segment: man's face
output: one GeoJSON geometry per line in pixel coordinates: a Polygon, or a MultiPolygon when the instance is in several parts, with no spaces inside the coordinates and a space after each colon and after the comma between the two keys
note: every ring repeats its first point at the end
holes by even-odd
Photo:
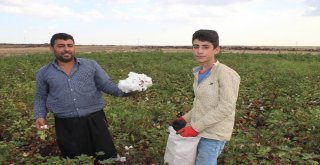
{"type": "Polygon", "coordinates": [[[207,41],[201,41],[197,39],[196,38],[193,42],[193,53],[195,57],[196,61],[200,63],[211,64],[215,62],[215,58],[214,55],[218,53],[219,53],[219,47],[215,48],[214,48],[213,44],[207,41]]]}
{"type": "Polygon", "coordinates": [[[70,39],[66,40],[61,39],[57,39],[54,44],[52,48],[52,45],[50,48],[53,53],[58,61],[66,63],[72,61],[74,58],[75,50],[74,46],[74,42],[70,39]]]}

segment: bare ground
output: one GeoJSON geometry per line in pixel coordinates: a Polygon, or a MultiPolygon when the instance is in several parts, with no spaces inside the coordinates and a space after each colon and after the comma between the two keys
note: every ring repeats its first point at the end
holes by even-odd
{"type": "MultiPolygon", "coordinates": [[[[82,53],[87,53],[89,54],[95,52],[131,52],[152,51],[175,52],[191,52],[191,46],[127,46],[105,45],[76,45],[76,51],[82,53]]],[[[282,47],[260,46],[222,46],[222,51],[225,52],[240,53],[238,54],[246,53],[269,54],[289,54],[287,53],[305,54],[320,55],[320,47],[282,47]]],[[[49,45],[45,44],[0,44],[0,57],[10,56],[17,55],[22,55],[42,53],[50,53],[49,45]]]]}

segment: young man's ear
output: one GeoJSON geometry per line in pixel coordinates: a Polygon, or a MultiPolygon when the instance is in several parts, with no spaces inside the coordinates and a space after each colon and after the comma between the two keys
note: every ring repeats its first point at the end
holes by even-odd
{"type": "Polygon", "coordinates": [[[215,55],[216,54],[220,53],[220,49],[221,51],[220,46],[216,47],[214,50],[215,55]]]}

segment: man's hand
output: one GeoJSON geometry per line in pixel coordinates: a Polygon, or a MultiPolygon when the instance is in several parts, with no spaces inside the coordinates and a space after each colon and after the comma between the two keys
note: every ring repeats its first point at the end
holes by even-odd
{"type": "Polygon", "coordinates": [[[189,126],[185,127],[179,130],[177,133],[184,137],[193,137],[197,136],[198,132],[193,129],[192,126],[189,126]]]}
{"type": "Polygon", "coordinates": [[[35,125],[38,130],[39,130],[43,129],[46,123],[46,120],[43,118],[39,118],[37,119],[36,120],[35,125]]]}

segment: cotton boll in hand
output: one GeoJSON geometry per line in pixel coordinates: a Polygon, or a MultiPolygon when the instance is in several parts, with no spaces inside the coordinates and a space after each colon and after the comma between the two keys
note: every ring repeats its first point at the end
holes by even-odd
{"type": "Polygon", "coordinates": [[[48,126],[46,125],[44,125],[39,127],[42,129],[48,129],[48,126]]]}
{"type": "Polygon", "coordinates": [[[140,74],[133,72],[129,72],[128,77],[128,78],[124,80],[120,80],[118,86],[123,92],[127,93],[135,91],[143,91],[147,89],[147,88],[152,86],[152,79],[146,75],[144,74],[140,74]]]}

